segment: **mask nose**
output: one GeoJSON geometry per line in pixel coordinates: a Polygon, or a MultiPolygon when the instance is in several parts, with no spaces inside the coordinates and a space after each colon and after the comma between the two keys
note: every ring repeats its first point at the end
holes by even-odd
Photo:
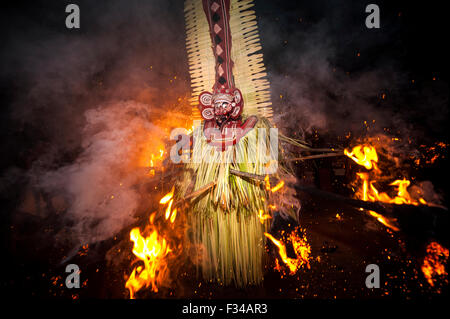
{"type": "Polygon", "coordinates": [[[226,103],[217,103],[215,106],[215,111],[216,115],[225,115],[227,112],[228,104],[226,103]]]}

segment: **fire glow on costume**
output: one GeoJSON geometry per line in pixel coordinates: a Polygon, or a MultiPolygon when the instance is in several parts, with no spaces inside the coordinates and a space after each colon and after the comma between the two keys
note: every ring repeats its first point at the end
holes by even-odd
{"type": "Polygon", "coordinates": [[[278,142],[270,134],[272,110],[270,99],[270,85],[267,79],[263,62],[256,19],[253,11],[249,10],[253,5],[252,1],[226,0],[186,0],[185,5],[188,56],[191,78],[193,115],[194,119],[202,119],[201,125],[194,128],[191,160],[186,166],[184,177],[177,185],[175,197],[179,199],[212,185],[203,195],[191,201],[187,212],[188,222],[187,241],[198,250],[200,257],[198,265],[204,280],[229,285],[243,286],[262,283],[263,278],[265,251],[265,234],[269,229],[273,206],[281,215],[296,217],[299,207],[298,201],[292,198],[289,202],[273,199],[270,195],[285,184],[281,184],[274,190],[268,187],[268,177],[265,183],[244,176],[267,176],[269,171],[281,181],[294,178],[284,168],[278,167],[274,170],[271,166],[279,162],[251,154],[261,154],[259,147],[267,151],[274,143],[278,148],[278,142]],[[255,143],[262,140],[266,143],[255,143]]]}

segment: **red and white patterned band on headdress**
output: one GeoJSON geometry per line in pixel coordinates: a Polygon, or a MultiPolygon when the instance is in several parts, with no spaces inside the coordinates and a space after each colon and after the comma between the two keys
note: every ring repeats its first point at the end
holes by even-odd
{"type": "Polygon", "coordinates": [[[233,67],[233,62],[231,58],[231,52],[232,40],[229,22],[230,18],[230,0],[202,0],[204,9],[209,25],[212,44],[212,48],[215,59],[215,82],[213,86],[213,92],[202,92],[199,96],[199,107],[202,118],[205,120],[204,131],[206,137],[209,143],[217,146],[224,150],[227,146],[234,145],[250,130],[254,127],[257,121],[256,117],[251,117],[243,124],[240,119],[244,105],[244,101],[241,91],[235,87],[233,75],[232,71],[233,67]]]}

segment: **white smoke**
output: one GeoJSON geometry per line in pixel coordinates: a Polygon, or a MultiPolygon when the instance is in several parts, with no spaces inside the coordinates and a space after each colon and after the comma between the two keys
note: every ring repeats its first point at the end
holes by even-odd
{"type": "Polygon", "coordinates": [[[69,204],[66,217],[72,222],[68,233],[81,244],[96,242],[109,238],[133,221],[133,214],[138,206],[141,198],[146,195],[140,193],[136,186],[145,176],[144,169],[139,166],[139,158],[143,149],[149,141],[153,141],[163,138],[164,132],[148,121],[148,105],[130,101],[113,103],[90,110],[85,113],[86,123],[83,133],[82,142],[83,151],[73,163],[61,167],[55,170],[44,172],[31,172],[38,174],[38,184],[51,194],[62,194],[69,204]]]}

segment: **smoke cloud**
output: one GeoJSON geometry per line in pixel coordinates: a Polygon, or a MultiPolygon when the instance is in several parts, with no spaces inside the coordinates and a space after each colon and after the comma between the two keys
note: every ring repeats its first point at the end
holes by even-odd
{"type": "MultiPolygon", "coordinates": [[[[37,4],[34,13],[23,11],[8,29],[6,40],[7,50],[1,53],[2,82],[9,90],[8,128],[16,137],[16,141],[7,141],[19,155],[10,158],[1,182],[4,191],[18,180],[25,180],[25,187],[18,199],[17,206],[20,212],[46,218],[51,214],[59,214],[58,239],[76,247],[110,238],[132,222],[134,213],[145,195],[136,186],[146,178],[144,167],[149,165],[152,152],[159,155],[159,149],[168,133],[159,128],[158,123],[176,115],[175,110],[183,107],[180,102],[189,93],[189,87],[184,40],[183,2],[166,1],[111,1],[94,5],[88,1],[80,1],[81,30],[65,29],[65,4],[37,4]],[[47,11],[47,20],[39,21],[36,16],[47,11]]],[[[24,215],[16,218],[28,218],[24,215]]]]}
{"type": "Polygon", "coordinates": [[[313,4],[298,3],[294,6],[285,5],[283,16],[273,15],[277,5],[257,6],[260,26],[263,31],[261,37],[272,88],[272,97],[279,125],[298,131],[299,127],[309,134],[315,130],[325,134],[343,136],[350,132],[355,136],[361,136],[368,131],[364,121],[370,124],[371,134],[386,133],[385,127],[390,129],[392,134],[429,142],[437,138],[446,138],[445,119],[448,115],[448,87],[444,81],[433,81],[432,73],[427,74],[427,81],[419,78],[424,75],[417,71],[416,51],[406,52],[406,43],[400,9],[381,3],[383,9],[382,28],[368,30],[364,23],[366,2],[359,1],[349,4],[342,1],[318,1],[313,4]]]}

